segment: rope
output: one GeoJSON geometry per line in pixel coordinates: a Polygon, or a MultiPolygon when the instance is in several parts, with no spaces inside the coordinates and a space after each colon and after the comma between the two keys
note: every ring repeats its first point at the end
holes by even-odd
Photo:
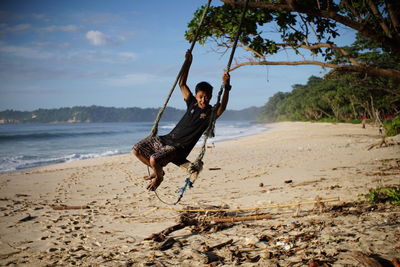
{"type": "MultiPolygon", "coordinates": [[[[158,125],[161,118],[165,110],[174,90],[178,82],[181,75],[183,68],[183,64],[176,78],[174,83],[167,96],[162,107],[160,109],[154,122],[154,124],[149,135],[153,137],[157,135],[158,131],[158,125]]],[[[204,19],[209,8],[212,0],[208,0],[208,2],[203,12],[194,38],[192,41],[189,51],[192,52],[193,49],[198,38],[200,34],[204,19]]]]}
{"type": "Polygon", "coordinates": [[[165,201],[160,198],[156,191],[154,191],[155,194],[158,199],[163,203],[169,205],[175,205],[179,203],[183,196],[187,188],[191,188],[193,185],[194,184],[190,181],[190,177],[187,177],[185,180],[185,185],[177,190],[177,193],[181,193],[180,194],[178,198],[175,202],[171,203],[169,203],[165,201]]]}
{"type": "MultiPolygon", "coordinates": [[[[165,100],[163,105],[160,109],[157,115],[152,128],[149,135],[153,137],[157,135],[158,131],[158,126],[161,118],[175,89],[180,77],[182,73],[184,64],[182,64],[181,68],[168,94],[165,100]]],[[[208,0],[208,2],[201,16],[198,27],[196,31],[195,36],[192,41],[190,46],[189,51],[192,52],[199,36],[200,35],[202,26],[212,0],[208,0]]],[[[184,188],[181,193],[177,201],[173,203],[168,203],[162,200],[158,195],[156,191],[154,191],[155,194],[158,199],[163,203],[169,205],[176,205],[181,199],[186,189],[188,184],[186,182],[184,188]]],[[[185,180],[189,180],[190,184],[190,179],[188,178],[185,180]]],[[[150,174],[149,170],[148,168],[149,176],[150,174]]],[[[192,183],[191,185],[188,187],[192,187],[192,183]]]]}
{"type": "MultiPolygon", "coordinates": [[[[191,173],[195,172],[199,172],[201,169],[203,164],[202,160],[205,154],[206,150],[206,146],[208,138],[214,136],[214,132],[216,119],[216,110],[220,103],[221,97],[225,86],[223,82],[220,88],[217,99],[216,103],[213,107],[208,127],[205,132],[205,136],[201,150],[198,156],[194,162],[193,162],[189,168],[191,173]]],[[[248,4],[249,0],[246,0],[245,6],[241,15],[238,30],[235,37],[233,46],[231,52],[230,57],[227,64],[226,71],[229,72],[234,56],[239,38],[241,34],[241,30],[248,4]]]]}
{"type": "MultiPolygon", "coordinates": [[[[200,152],[198,156],[194,162],[189,166],[188,171],[191,173],[197,172],[198,173],[202,170],[203,164],[202,160],[205,154],[208,137],[213,136],[215,126],[216,118],[216,110],[220,103],[222,94],[226,85],[222,84],[219,91],[216,103],[213,107],[212,110],[209,124],[205,132],[205,136],[203,144],[200,152]]],[[[153,126],[149,136],[155,136],[158,131],[158,125],[162,115],[165,110],[175,88],[178,82],[181,75],[183,68],[183,64],[170,91],[165,101],[156,118],[153,126]]],[[[229,72],[234,56],[239,38],[241,34],[241,30],[248,4],[249,0],[246,0],[245,6],[241,15],[238,30],[236,34],[228,63],[226,69],[227,72],[229,72]]],[[[192,183],[189,178],[186,178],[184,187],[180,188],[180,195],[175,203],[168,203],[162,200],[155,191],[154,191],[158,199],[163,203],[169,205],[176,205],[182,198],[184,193],[188,187],[192,187],[192,183]]],[[[199,35],[206,14],[211,3],[211,0],[209,0],[207,5],[202,14],[199,25],[195,37],[192,42],[191,46],[189,50],[192,51],[199,35]]]]}

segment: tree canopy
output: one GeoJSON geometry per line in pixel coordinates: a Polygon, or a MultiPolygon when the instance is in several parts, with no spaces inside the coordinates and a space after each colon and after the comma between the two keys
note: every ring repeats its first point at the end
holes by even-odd
{"type": "MultiPolygon", "coordinates": [[[[371,51],[378,55],[389,57],[395,62],[400,62],[400,3],[396,0],[344,0],[340,1],[322,0],[259,0],[257,1],[250,1],[239,44],[240,47],[249,52],[250,58],[237,64],[230,70],[247,65],[301,65],[310,64],[329,68],[335,71],[357,72],[369,75],[400,79],[400,69],[398,64],[386,64],[383,58],[378,66],[370,63],[368,55],[371,51]],[[339,29],[343,27],[354,30],[357,34],[357,41],[350,47],[342,47],[335,43],[340,34],[339,29]],[[267,57],[291,48],[299,56],[301,60],[285,61],[270,61],[267,57]]],[[[211,40],[216,43],[219,47],[228,48],[232,45],[232,40],[237,30],[239,17],[242,10],[240,7],[244,5],[245,0],[221,0],[224,4],[210,9],[200,36],[201,43],[211,40]]],[[[192,41],[203,6],[195,12],[194,17],[188,24],[188,29],[185,34],[185,38],[192,41]]]]}
{"type": "Polygon", "coordinates": [[[337,73],[334,78],[329,76],[322,78],[311,76],[306,84],[303,85],[299,84],[293,85],[293,91],[285,93],[279,92],[273,95],[265,105],[261,109],[258,119],[262,121],[272,122],[277,121],[287,120],[338,121],[361,121],[362,117],[364,116],[375,121],[383,121],[400,113],[400,95],[396,95],[388,90],[381,90],[379,86],[380,81],[367,80],[361,79],[356,75],[352,73],[337,73]]]}

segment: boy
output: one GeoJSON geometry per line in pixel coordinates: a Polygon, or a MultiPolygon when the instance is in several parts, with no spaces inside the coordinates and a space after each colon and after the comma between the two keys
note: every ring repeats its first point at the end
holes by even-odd
{"type": "MultiPolygon", "coordinates": [[[[179,85],[184,99],[187,105],[187,111],[175,127],[169,134],[162,136],[148,137],[138,142],[132,149],[132,153],[141,161],[152,168],[154,172],[146,179],[154,179],[146,188],[154,192],[163,180],[164,173],[163,169],[170,161],[178,165],[186,161],[186,158],[209,125],[212,108],[209,103],[211,99],[213,86],[206,82],[199,82],[196,86],[194,97],[186,83],[189,71],[192,61],[192,54],[188,50],[186,53],[181,75],[179,79],[179,85]]],[[[224,91],[221,102],[216,108],[216,113],[217,119],[225,110],[229,99],[230,83],[230,77],[228,73],[224,73],[223,77],[224,91]]]]}

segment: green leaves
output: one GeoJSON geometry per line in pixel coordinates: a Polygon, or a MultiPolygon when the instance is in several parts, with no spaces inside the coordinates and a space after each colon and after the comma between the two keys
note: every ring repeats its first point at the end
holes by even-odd
{"type": "Polygon", "coordinates": [[[397,115],[394,119],[388,120],[384,123],[384,126],[386,131],[386,135],[389,136],[394,136],[400,134],[400,115],[397,115]]]}
{"type": "Polygon", "coordinates": [[[363,195],[370,203],[374,204],[381,203],[400,204],[400,186],[394,186],[390,187],[381,187],[374,189],[370,189],[368,194],[363,195]]]}
{"type": "MultiPolygon", "coordinates": [[[[260,54],[269,55],[277,53],[282,49],[276,43],[287,43],[296,47],[303,44],[306,39],[316,39],[310,37],[311,29],[304,30],[310,28],[312,23],[319,40],[326,39],[326,41],[337,36],[336,23],[331,20],[309,16],[305,16],[301,20],[298,14],[293,12],[272,10],[264,8],[249,8],[246,14],[244,23],[240,40],[241,44],[249,47],[260,54]],[[276,38],[276,32],[280,36],[280,40],[276,38]],[[274,37],[269,33],[274,33],[274,37]]],[[[214,41],[220,45],[228,45],[232,40],[238,29],[239,20],[242,8],[226,4],[216,7],[211,7],[205,23],[199,38],[199,43],[204,44],[210,40],[214,41]]],[[[195,13],[193,18],[188,24],[188,28],[185,33],[185,37],[188,41],[192,41],[197,28],[198,22],[204,7],[200,7],[195,13]]],[[[330,59],[332,53],[326,53],[327,58],[330,59]]],[[[319,53],[321,50],[315,50],[314,53],[319,53]]]]}

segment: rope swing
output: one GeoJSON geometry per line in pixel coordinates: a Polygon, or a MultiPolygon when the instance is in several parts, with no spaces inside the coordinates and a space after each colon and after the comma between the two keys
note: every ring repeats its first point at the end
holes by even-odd
{"type": "MultiPolygon", "coordinates": [[[[217,109],[220,104],[222,95],[224,88],[224,84],[222,84],[218,93],[216,104],[212,108],[209,124],[204,134],[204,140],[199,154],[196,159],[193,163],[187,162],[179,166],[180,167],[186,169],[190,173],[190,177],[186,178],[185,183],[183,187],[179,189],[178,193],[180,193],[179,197],[177,201],[173,203],[168,203],[162,200],[155,191],[154,191],[158,199],[162,202],[169,205],[176,205],[181,199],[187,188],[192,187],[193,184],[198,175],[201,171],[203,166],[203,162],[202,160],[205,154],[206,150],[206,146],[208,138],[214,136],[214,132],[216,119],[217,109]]],[[[183,68],[183,64],[170,91],[163,105],[160,109],[150,133],[149,136],[153,137],[157,135],[159,122],[165,110],[173,92],[178,82],[181,75],[183,68]]],[[[225,71],[229,73],[234,56],[239,38],[241,34],[241,30],[248,4],[249,0],[246,0],[244,8],[241,15],[238,29],[234,41],[229,60],[226,67],[225,71]]],[[[203,12],[194,38],[191,43],[190,52],[192,51],[201,31],[202,25],[212,0],[209,0],[203,12]]]]}
{"type": "MultiPolygon", "coordinates": [[[[220,103],[222,94],[224,89],[224,84],[222,84],[219,91],[216,104],[213,107],[212,111],[209,125],[205,132],[205,136],[201,150],[198,156],[194,162],[189,166],[189,173],[198,172],[202,171],[203,162],[202,160],[205,154],[206,148],[206,144],[209,137],[213,137],[214,133],[216,118],[216,112],[217,108],[220,103]]],[[[234,56],[239,38],[241,34],[241,30],[248,4],[249,0],[246,0],[244,9],[243,10],[240,19],[238,30],[235,37],[229,60],[226,67],[225,71],[229,73],[234,56]]]]}
{"type": "MultiPolygon", "coordinates": [[[[162,107],[160,109],[154,122],[154,124],[149,135],[149,136],[153,137],[157,135],[158,131],[158,126],[161,118],[175,89],[180,77],[183,70],[184,63],[182,66],[176,78],[174,83],[167,96],[162,107]]],[[[203,25],[203,22],[205,18],[209,8],[212,0],[208,0],[208,2],[201,16],[201,18],[194,38],[189,49],[190,52],[192,52],[199,36],[203,25]]]]}

